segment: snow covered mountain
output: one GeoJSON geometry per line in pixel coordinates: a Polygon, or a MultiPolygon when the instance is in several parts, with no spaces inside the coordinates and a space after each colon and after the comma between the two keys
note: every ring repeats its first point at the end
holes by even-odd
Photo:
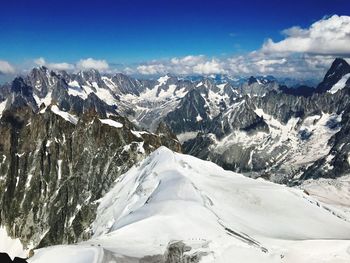
{"type": "MultiPolygon", "coordinates": [[[[155,258],[141,259],[145,262],[184,254],[190,257],[193,262],[206,258],[211,262],[210,255],[215,255],[216,248],[198,243],[191,243],[182,231],[172,231],[184,220],[171,214],[163,206],[151,211],[137,200],[153,199],[154,184],[162,179],[133,167],[135,173],[144,173],[146,182],[135,178],[133,187],[118,177],[162,145],[179,152],[183,152],[213,162],[226,169],[254,177],[299,187],[327,204],[321,206],[346,219],[349,211],[348,177],[350,169],[350,67],[344,59],[336,59],[320,84],[316,88],[304,87],[297,89],[283,86],[271,76],[234,79],[224,75],[179,77],[168,74],[157,79],[137,79],[121,74],[110,75],[91,70],[73,73],[51,71],[45,67],[35,68],[26,76],[19,77],[0,87],[0,200],[0,240],[18,238],[13,244],[14,250],[18,249],[19,239],[26,248],[38,248],[50,245],[80,242],[92,238],[91,243],[98,244],[96,240],[107,240],[110,234],[125,226],[134,231],[136,221],[125,214],[143,208],[147,215],[137,214],[144,223],[157,218],[149,215],[156,213],[169,218],[174,226],[166,225],[172,238],[153,241],[160,250],[134,255],[122,251],[88,246],[88,251],[100,259],[101,251],[113,259],[115,253],[129,257],[143,257],[155,254],[155,258]],[[136,188],[120,198],[128,200],[128,204],[109,202],[113,209],[97,210],[98,202],[111,188],[117,179],[116,187],[136,188]],[[191,247],[192,253],[185,252],[191,247]]],[[[175,206],[188,194],[193,203],[204,204],[200,209],[210,221],[202,223],[211,230],[202,238],[219,240],[229,232],[234,236],[245,234],[240,238],[260,249],[271,251],[275,237],[254,227],[253,220],[247,225],[229,225],[237,220],[237,215],[219,217],[219,221],[233,233],[214,222],[211,213],[234,208],[243,213],[250,213],[238,209],[233,202],[218,204],[211,211],[202,196],[193,194],[191,187],[211,192],[212,179],[208,179],[208,187],[199,182],[188,184],[185,168],[169,157],[184,158],[218,172],[219,178],[222,174],[238,175],[223,171],[214,165],[194,159],[173,154],[163,148],[157,154],[166,156],[156,162],[172,163],[179,177],[170,179],[165,175],[162,181],[172,180],[174,187],[156,190],[168,192],[176,201],[175,206]]],[[[187,224],[199,233],[204,229],[192,224],[199,219],[189,212],[197,209],[184,200],[179,216],[189,217],[187,224]]],[[[319,226],[320,236],[315,236],[316,230],[304,238],[343,238],[337,232],[325,233],[319,226]]],[[[268,184],[283,190],[281,198],[287,193],[293,193],[303,200],[313,200],[295,190],[268,184]]],[[[229,179],[226,183],[232,187],[222,194],[223,199],[230,195],[240,200],[233,184],[229,179]]],[[[315,206],[311,205],[303,213],[313,218],[315,206]]],[[[289,233],[280,239],[303,239],[299,235],[288,238],[289,233]]],[[[262,184],[261,180],[239,179],[244,181],[262,184]]],[[[286,199],[298,208],[299,201],[286,199]]],[[[148,161],[158,167],[153,156],[148,161]]],[[[292,217],[287,207],[282,212],[292,217]]],[[[264,195],[260,198],[275,202],[264,195]]],[[[142,243],[139,251],[147,250],[142,243]]],[[[217,185],[219,194],[222,190],[222,185],[217,185]]],[[[268,256],[278,258],[277,253],[268,256]]],[[[268,226],[256,224],[263,229],[268,226]]],[[[117,195],[113,190],[108,195],[117,195]]],[[[197,172],[191,171],[190,178],[197,172]]],[[[315,213],[315,218],[323,217],[315,213]]],[[[262,224],[266,223],[261,215],[262,224]]]]}
{"type": "Polygon", "coordinates": [[[92,225],[93,235],[90,240],[75,245],[50,247],[37,250],[29,262],[33,263],[54,262],[82,262],[86,263],[113,262],[297,262],[348,262],[350,258],[348,250],[350,243],[350,217],[328,204],[321,203],[301,190],[279,185],[259,179],[255,180],[233,172],[227,171],[210,162],[201,160],[194,157],[175,153],[165,147],[161,147],[142,162],[120,177],[114,182],[115,186],[98,201],[97,217],[92,225]]]}
{"type": "MultiPolygon", "coordinates": [[[[350,165],[349,161],[350,151],[348,142],[350,102],[350,67],[345,60],[336,59],[322,82],[311,95],[305,96],[284,88],[277,90],[272,88],[263,94],[259,93],[240,96],[231,96],[228,105],[214,118],[206,122],[204,126],[186,126],[181,119],[168,121],[169,126],[174,129],[180,140],[186,135],[186,141],[182,140],[184,152],[212,161],[228,169],[244,172],[256,172],[253,176],[263,176],[273,181],[293,184],[308,178],[328,177],[332,178],[350,173],[350,165]],[[177,127],[185,127],[180,132],[177,127]]],[[[198,104],[191,108],[199,109],[198,104]]],[[[177,108],[174,112],[181,111],[177,108]]],[[[251,83],[257,83],[253,79],[251,83]]]]}
{"type": "MultiPolygon", "coordinates": [[[[96,88],[94,92],[83,95],[83,90],[75,90],[77,95],[70,95],[73,91],[62,76],[42,68],[33,70],[27,78],[17,78],[10,84],[1,89],[4,99],[0,122],[0,217],[1,227],[5,227],[10,237],[18,237],[26,247],[40,247],[54,244],[71,243],[88,238],[91,234],[89,227],[96,214],[96,201],[109,189],[112,182],[121,174],[161,145],[165,145],[177,151],[181,151],[181,147],[177,139],[163,124],[153,133],[141,130],[116,112],[116,105],[111,105],[103,99],[111,97],[104,95],[110,91],[105,87],[96,88]]],[[[91,70],[90,74],[84,73],[74,76],[78,79],[82,74],[86,83],[91,80],[89,88],[94,88],[95,83],[99,82],[99,73],[91,70]]]]}
{"type": "Polygon", "coordinates": [[[0,188],[1,226],[5,227],[10,237],[19,238],[26,247],[40,247],[53,244],[70,243],[85,239],[90,236],[89,226],[95,215],[95,201],[109,188],[112,181],[136,162],[161,145],[166,145],[174,150],[181,151],[181,147],[176,137],[161,120],[153,117],[162,109],[164,101],[168,99],[169,86],[174,89],[171,83],[182,83],[181,92],[192,84],[187,80],[180,80],[174,77],[166,76],[157,81],[147,80],[137,80],[121,74],[111,76],[101,75],[96,69],[72,74],[51,71],[44,67],[35,68],[26,76],[19,77],[0,87],[0,188]],[[146,131],[134,124],[143,119],[141,111],[132,104],[135,97],[147,109],[156,108],[148,114],[150,120],[157,119],[150,132],[146,131]],[[137,120],[132,123],[126,117],[137,120]]]}

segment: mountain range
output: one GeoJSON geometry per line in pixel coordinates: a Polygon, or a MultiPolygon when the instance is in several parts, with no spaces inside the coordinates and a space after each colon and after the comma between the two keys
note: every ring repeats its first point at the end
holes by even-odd
{"type": "Polygon", "coordinates": [[[297,88],[289,88],[270,76],[263,77],[231,78],[226,76],[192,77],[177,77],[168,74],[156,80],[136,79],[122,74],[104,75],[95,70],[91,70],[72,74],[63,71],[53,72],[44,67],[33,69],[27,76],[16,78],[13,82],[2,86],[0,96],[0,107],[3,111],[28,105],[34,113],[42,112],[52,105],[60,111],[78,118],[90,111],[94,111],[102,118],[123,118],[142,130],[155,132],[161,123],[168,127],[177,137],[181,143],[184,152],[214,162],[227,169],[245,173],[256,172],[275,181],[286,183],[298,183],[299,179],[340,176],[349,172],[349,163],[347,157],[349,150],[346,141],[348,130],[350,67],[345,60],[338,58],[333,63],[322,81],[315,87],[301,86],[297,88]]]}
{"type": "MultiPolygon", "coordinates": [[[[113,260],[124,262],[220,262],[226,262],[235,253],[244,258],[250,253],[252,263],[259,259],[272,262],[303,262],[299,255],[320,247],[323,239],[333,239],[326,244],[331,252],[347,244],[344,240],[350,237],[348,181],[342,179],[350,173],[350,66],[344,59],[336,58],[321,82],[313,87],[301,83],[299,87],[289,87],[271,76],[236,78],[225,76],[176,76],[168,74],[157,79],[138,79],[122,74],[103,74],[94,69],[75,73],[52,71],[45,67],[34,68],[27,75],[18,77],[0,87],[0,224],[9,237],[18,239],[25,248],[40,248],[54,245],[76,243],[80,245],[41,249],[33,258],[33,262],[46,262],[51,253],[80,257],[91,262],[107,262],[113,260]],[[304,249],[297,240],[307,240],[304,249]],[[340,198],[335,198],[337,188],[341,190],[340,198]],[[325,229],[326,224],[332,224],[332,229],[325,229]],[[189,228],[181,229],[179,222],[189,228]]],[[[57,262],[67,262],[59,257],[57,262]]]]}

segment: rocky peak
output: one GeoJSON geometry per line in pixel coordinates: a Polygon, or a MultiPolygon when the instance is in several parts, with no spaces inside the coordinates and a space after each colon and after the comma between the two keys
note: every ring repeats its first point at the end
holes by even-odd
{"type": "Polygon", "coordinates": [[[249,77],[248,81],[248,85],[251,85],[255,83],[258,83],[258,81],[255,77],[251,76],[252,77],[249,77]]]}
{"type": "Polygon", "coordinates": [[[75,75],[74,80],[75,80],[81,85],[90,85],[93,83],[97,83],[98,86],[103,86],[104,88],[104,83],[101,78],[101,75],[98,70],[94,69],[88,69],[90,70],[80,71],[75,75]]]}
{"type": "Polygon", "coordinates": [[[207,89],[212,90],[214,92],[219,92],[219,90],[217,86],[216,87],[216,83],[213,79],[205,78],[202,83],[203,83],[203,86],[207,89]]]}
{"type": "Polygon", "coordinates": [[[39,66],[41,67],[35,67],[30,71],[29,76],[34,78],[47,76],[51,74],[52,73],[54,73],[48,69],[48,68],[44,66],[39,66]]]}
{"type": "Polygon", "coordinates": [[[71,81],[72,77],[71,74],[70,74],[66,71],[64,70],[60,70],[62,71],[58,71],[58,75],[63,79],[66,80],[67,83],[71,81]]]}
{"type": "Polygon", "coordinates": [[[239,86],[240,93],[243,95],[247,94],[251,96],[263,96],[267,93],[271,91],[275,91],[278,92],[279,90],[279,86],[277,82],[273,80],[269,80],[268,78],[262,77],[257,77],[251,76],[244,82],[239,86]]]}
{"type": "Polygon", "coordinates": [[[185,96],[181,101],[179,105],[175,110],[171,112],[165,117],[165,121],[171,128],[176,134],[183,132],[197,130],[201,130],[205,127],[205,122],[210,118],[208,117],[209,110],[206,102],[202,95],[200,90],[196,89],[191,89],[185,96]]]}
{"type": "Polygon", "coordinates": [[[176,76],[172,74],[167,73],[169,74],[165,75],[168,77],[166,84],[169,85],[173,84],[177,84],[179,82],[179,78],[176,76]]]}
{"type": "Polygon", "coordinates": [[[176,136],[163,120],[159,124],[157,129],[156,130],[156,134],[160,137],[162,145],[172,149],[176,149],[177,152],[181,152],[182,151],[181,146],[176,136]]]}
{"type": "Polygon", "coordinates": [[[25,80],[26,84],[34,88],[36,94],[40,97],[45,97],[52,87],[53,86],[54,86],[57,81],[58,76],[52,71],[51,71],[47,68],[43,66],[35,68],[33,68],[28,75],[25,80]]]}
{"type": "Polygon", "coordinates": [[[341,58],[336,58],[332,64],[330,70],[330,71],[334,70],[333,71],[340,69],[345,69],[349,70],[350,68],[350,66],[345,59],[341,58]]]}
{"type": "Polygon", "coordinates": [[[92,82],[93,81],[97,81],[101,76],[98,70],[94,69],[88,69],[90,70],[79,71],[77,75],[82,77],[84,80],[92,82]]]}
{"type": "Polygon", "coordinates": [[[117,88],[113,91],[115,92],[125,94],[133,94],[139,96],[141,91],[143,90],[143,88],[142,83],[135,79],[126,75],[121,73],[116,73],[111,79],[111,80],[117,88]]]}
{"type": "Polygon", "coordinates": [[[340,58],[336,58],[327,72],[323,80],[318,86],[316,90],[318,92],[324,92],[331,89],[343,76],[349,73],[350,73],[350,66],[344,59],[340,58]]]}

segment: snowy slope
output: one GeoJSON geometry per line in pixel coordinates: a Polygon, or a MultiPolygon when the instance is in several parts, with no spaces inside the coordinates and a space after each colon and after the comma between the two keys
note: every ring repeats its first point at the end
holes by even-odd
{"type": "Polygon", "coordinates": [[[327,91],[330,93],[334,94],[340,90],[342,90],[346,85],[346,83],[350,77],[350,73],[346,74],[329,90],[327,91]]]}
{"type": "Polygon", "coordinates": [[[123,126],[124,125],[116,121],[109,119],[100,119],[101,123],[117,128],[122,128],[123,126]]]}
{"type": "Polygon", "coordinates": [[[18,257],[26,257],[28,253],[23,247],[19,239],[13,239],[9,237],[5,228],[5,227],[0,226],[0,253],[2,252],[6,252],[11,258],[18,257]]]}
{"type": "MultiPolygon", "coordinates": [[[[103,261],[103,252],[102,248],[81,245],[77,246],[72,245],[68,246],[61,245],[63,246],[58,246],[50,247],[41,250],[35,254],[35,258],[34,262],[40,263],[44,263],[48,262],[53,263],[63,263],[67,262],[82,263],[98,263],[103,261]]],[[[29,260],[30,262],[33,260],[29,260]]]]}
{"type": "Polygon", "coordinates": [[[6,107],[7,101],[7,99],[1,102],[0,103],[0,118],[2,114],[6,107]]]}
{"type": "Polygon", "coordinates": [[[57,115],[61,116],[64,119],[69,122],[70,122],[75,125],[77,124],[79,119],[77,117],[73,115],[68,113],[68,112],[61,111],[56,105],[52,105],[51,107],[51,111],[57,115]]]}
{"type": "Polygon", "coordinates": [[[138,95],[134,94],[125,94],[121,95],[121,101],[126,104],[130,104],[133,105],[133,109],[135,112],[135,116],[129,116],[135,123],[150,130],[155,130],[161,118],[164,118],[169,112],[177,107],[181,99],[185,96],[188,91],[183,87],[179,87],[174,84],[166,84],[170,78],[166,74],[166,76],[161,77],[157,80],[155,85],[146,87],[146,89],[138,95]]]}
{"type": "Polygon", "coordinates": [[[184,254],[190,255],[199,254],[202,262],[350,262],[350,224],[349,219],[334,215],[329,205],[326,210],[322,205],[301,190],[289,188],[261,180],[254,180],[232,172],[226,171],[211,162],[203,161],[191,156],[174,153],[166,148],[161,147],[140,164],[133,167],[130,171],[118,178],[113,189],[100,200],[96,219],[92,226],[94,235],[91,240],[77,245],[46,248],[37,251],[30,262],[36,263],[46,262],[54,253],[56,262],[76,262],[73,258],[67,259],[66,253],[74,253],[75,257],[85,254],[87,248],[92,255],[83,262],[108,262],[106,256],[124,257],[125,262],[139,262],[130,260],[147,256],[162,255],[166,253],[168,245],[176,241],[182,241],[191,249],[184,254]]]}

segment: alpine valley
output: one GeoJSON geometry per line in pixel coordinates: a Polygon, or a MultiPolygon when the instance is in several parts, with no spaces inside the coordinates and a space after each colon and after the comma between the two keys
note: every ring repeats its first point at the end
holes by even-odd
{"type": "Polygon", "coordinates": [[[0,87],[0,248],[12,256],[30,257],[28,261],[34,263],[98,263],[121,262],[125,263],[246,262],[337,262],[341,263],[350,262],[350,65],[343,58],[336,58],[322,81],[313,87],[301,84],[291,87],[287,81],[268,76],[234,78],[226,75],[177,76],[169,74],[155,78],[136,78],[122,74],[104,74],[92,69],[76,73],[51,70],[45,67],[34,68],[26,75],[20,76],[0,87]]]}

